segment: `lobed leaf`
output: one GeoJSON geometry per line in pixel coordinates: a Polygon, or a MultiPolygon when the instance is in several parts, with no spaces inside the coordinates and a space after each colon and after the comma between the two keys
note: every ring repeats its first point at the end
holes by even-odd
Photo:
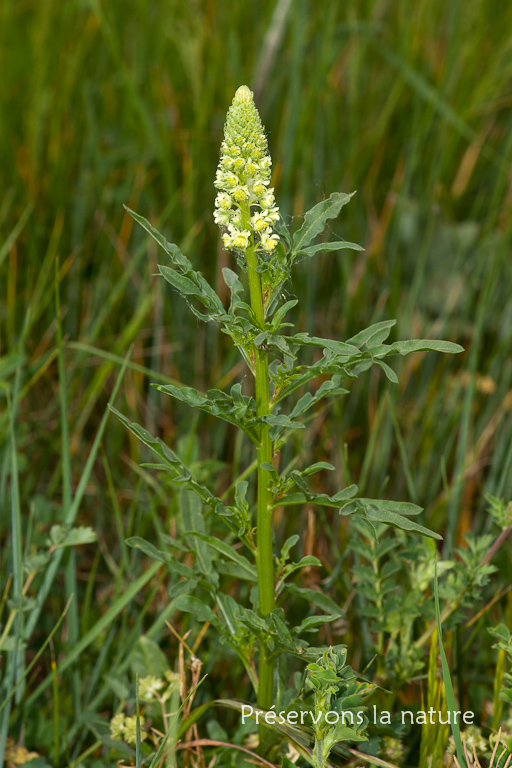
{"type": "Polygon", "coordinates": [[[222,302],[214,290],[205,279],[201,273],[193,269],[191,262],[182,253],[178,246],[167,241],[164,236],[143,217],[125,206],[127,211],[151,236],[162,248],[170,258],[174,268],[158,265],[159,273],[184,297],[192,297],[198,300],[207,311],[206,314],[198,310],[188,301],[189,307],[196,316],[205,321],[214,320],[221,321],[226,315],[222,302]]]}
{"type": "Polygon", "coordinates": [[[153,437],[146,429],[135,423],[130,422],[125,416],[112,406],[108,407],[131,432],[165,462],[165,469],[171,473],[174,482],[183,484],[199,496],[202,501],[213,509],[217,514],[227,517],[232,516],[232,511],[225,507],[221,500],[214,495],[207,487],[197,482],[193,477],[189,469],[169,447],[159,438],[153,437]]]}
{"type": "Polygon", "coordinates": [[[305,214],[303,224],[299,229],[292,237],[292,246],[290,254],[290,261],[292,264],[297,255],[316,237],[324,230],[328,220],[332,219],[337,217],[342,207],[349,202],[354,193],[348,194],[333,192],[328,199],[324,200],[316,205],[305,214]]]}
{"type": "Polygon", "coordinates": [[[231,390],[231,396],[220,390],[209,390],[206,395],[191,387],[178,387],[174,385],[153,385],[159,391],[183,402],[191,407],[198,408],[241,429],[251,440],[256,446],[259,442],[257,432],[251,427],[255,422],[254,417],[249,420],[248,415],[255,413],[254,398],[243,397],[240,385],[234,385],[231,390]]]}

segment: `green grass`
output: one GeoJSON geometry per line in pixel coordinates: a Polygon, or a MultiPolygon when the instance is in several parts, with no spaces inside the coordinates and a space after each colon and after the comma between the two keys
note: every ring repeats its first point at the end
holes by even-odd
{"type": "MultiPolygon", "coordinates": [[[[444,533],[447,556],[466,530],[489,530],[483,494],[512,497],[512,273],[510,269],[512,122],[512,8],[505,3],[420,0],[416,3],[355,1],[344,3],[276,2],[73,2],[0,0],[0,489],[1,593],[12,573],[9,599],[20,595],[25,577],[20,569],[24,553],[43,546],[51,525],[74,521],[94,527],[99,544],[58,550],[45,579],[36,577],[28,592],[41,601],[16,617],[16,633],[27,638],[27,650],[4,654],[1,670],[4,686],[20,685],[0,715],[0,747],[25,724],[31,745],[66,765],[104,737],[97,720],[116,700],[112,680],[130,668],[130,651],[142,631],[162,643],[173,664],[178,649],[163,631],[174,613],[165,598],[164,575],[123,544],[126,537],[175,533],[177,511],[174,490],[138,463],[147,457],[116,421],[105,414],[108,401],[174,446],[192,433],[193,460],[212,458],[246,469],[247,457],[229,429],[161,398],[148,383],[179,381],[202,389],[246,375],[214,327],[196,325],[183,304],[154,275],[160,256],[122,209],[125,203],[159,225],[221,291],[221,268],[227,264],[212,217],[215,174],[225,112],[238,84],[257,85],[257,103],[268,132],[278,203],[289,220],[334,190],[359,191],[333,228],[333,235],[364,244],[365,253],[324,254],[298,267],[293,290],[301,299],[298,329],[342,339],[381,319],[397,317],[396,338],[433,336],[462,343],[467,352],[461,356],[417,355],[400,364],[400,385],[393,387],[378,373],[356,383],[351,395],[314,423],[307,445],[291,442],[282,464],[310,453],[339,467],[324,483],[327,492],[357,481],[363,494],[413,500],[425,507],[424,524],[444,533]],[[49,649],[21,679],[74,595],[55,644],[61,696],[53,698],[49,649]],[[279,37],[272,42],[275,9],[286,12],[279,37]],[[62,730],[54,741],[53,718],[62,730]]],[[[316,541],[331,571],[345,542],[344,524],[330,515],[317,524],[316,541]]],[[[309,523],[295,513],[278,521],[279,542],[309,523]]],[[[503,581],[510,581],[510,566],[503,563],[503,581]]],[[[219,472],[219,488],[224,492],[227,474],[219,472]]]]}

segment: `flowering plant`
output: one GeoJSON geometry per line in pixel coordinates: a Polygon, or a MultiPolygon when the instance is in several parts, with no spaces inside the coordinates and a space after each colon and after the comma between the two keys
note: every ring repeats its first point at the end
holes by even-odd
{"type": "MultiPolygon", "coordinates": [[[[243,663],[262,710],[270,710],[273,702],[275,661],[280,654],[292,654],[312,663],[324,658],[311,670],[332,669],[335,691],[339,669],[324,648],[311,648],[303,633],[337,618],[340,612],[308,618],[298,626],[290,626],[283,607],[276,608],[276,597],[284,604],[289,574],[302,567],[322,565],[315,557],[305,556],[298,562],[289,562],[291,549],[299,537],[286,541],[278,559],[273,536],[274,509],[309,504],[337,508],[342,515],[356,515],[374,538],[378,523],[440,538],[410,518],[422,511],[417,505],[402,502],[359,498],[354,484],[331,495],[311,492],[307,479],[316,472],[335,468],[323,461],[304,468],[279,470],[279,453],[294,430],[305,428],[304,415],[324,400],[348,394],[342,383],[353,379],[373,365],[378,365],[392,382],[398,378],[384,360],[387,356],[425,350],[460,352],[459,345],[437,340],[405,341],[385,344],[395,320],[380,322],[344,342],[297,333],[290,335],[285,317],[298,300],[284,300],[283,288],[297,259],[314,256],[317,252],[362,248],[347,241],[313,243],[352,195],[336,192],[306,213],[301,226],[293,234],[286,226],[275,203],[267,141],[250,88],[241,85],[228,112],[216,179],[215,221],[221,228],[224,247],[232,251],[248,285],[249,303],[241,277],[228,267],[222,272],[232,295],[227,310],[218,295],[175,244],[170,243],[140,215],[129,211],[166,252],[172,266],[159,266],[160,274],[185,298],[194,314],[203,321],[215,321],[237,346],[254,378],[254,392],[243,392],[239,382],[228,393],[217,389],[203,393],[191,387],[157,386],[159,391],[224,420],[242,431],[257,452],[257,480],[253,497],[245,479],[233,479],[233,496],[228,502],[198,480],[175,452],[118,412],[119,419],[159,457],[158,469],[168,472],[181,487],[180,505],[187,510],[187,540],[196,557],[194,570],[187,568],[170,552],[158,550],[137,536],[128,542],[165,562],[178,581],[175,608],[209,621],[230,644],[243,663]],[[232,535],[245,545],[244,554],[205,530],[202,514],[205,507],[222,518],[232,535]],[[252,607],[237,603],[222,586],[234,574],[258,587],[251,591],[252,607]],[[305,346],[322,350],[319,359],[311,365],[297,358],[305,346]],[[198,585],[210,595],[210,605],[192,595],[198,585]],[[322,382],[314,389],[310,385],[321,376],[322,382]],[[287,412],[281,411],[286,400],[289,404],[287,412]]],[[[319,764],[323,765],[336,738],[317,732],[319,764]]],[[[265,725],[260,723],[260,745],[264,743],[265,725]]]]}

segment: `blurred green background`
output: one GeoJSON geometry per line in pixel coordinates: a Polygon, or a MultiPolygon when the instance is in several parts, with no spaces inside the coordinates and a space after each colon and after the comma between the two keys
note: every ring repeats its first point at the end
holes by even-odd
{"type": "MultiPolygon", "coordinates": [[[[334,191],[358,192],[332,227],[332,236],[362,243],[365,253],[324,254],[299,266],[289,290],[301,300],[295,319],[299,329],[342,339],[379,320],[397,317],[394,338],[441,337],[464,345],[462,356],[420,355],[398,363],[401,385],[391,386],[376,371],[355,384],[351,396],[314,420],[306,442],[289,449],[332,461],[340,470],[327,480],[337,489],[352,479],[366,496],[386,495],[426,506],[425,523],[444,534],[447,553],[466,530],[486,530],[484,493],[512,496],[512,273],[511,266],[512,182],[512,5],[504,2],[441,0],[353,0],[316,3],[306,0],[187,0],[69,0],[0,0],[0,491],[2,544],[9,544],[13,477],[20,478],[16,519],[28,548],[65,517],[67,501],[75,492],[125,353],[134,345],[116,402],[118,409],[174,446],[194,435],[196,458],[211,457],[243,469],[252,458],[228,429],[164,399],[148,385],[169,378],[202,388],[227,384],[247,374],[215,327],[199,326],[186,307],[154,273],[165,257],[123,211],[124,203],[152,221],[186,253],[225,297],[221,268],[230,263],[213,220],[214,180],[225,114],[237,87],[246,82],[253,90],[269,139],[277,201],[290,227],[302,212],[334,191]],[[59,284],[63,371],[58,374],[59,334],[55,305],[55,284],[59,284]],[[62,486],[67,471],[71,489],[62,486]]],[[[80,631],[90,630],[102,610],[137,573],[122,542],[125,536],[171,528],[169,490],[138,464],[145,456],[111,416],[83,493],[76,521],[94,526],[101,546],[79,549],[75,574],[81,601],[86,602],[80,631]]],[[[66,588],[60,577],[39,625],[42,638],[63,607],[66,588]]],[[[12,570],[9,554],[2,562],[2,585],[12,570]]],[[[225,468],[216,477],[224,489],[229,481],[225,468]]]]}

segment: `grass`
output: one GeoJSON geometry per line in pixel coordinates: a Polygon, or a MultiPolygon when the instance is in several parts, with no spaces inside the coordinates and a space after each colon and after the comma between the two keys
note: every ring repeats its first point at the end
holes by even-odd
{"type": "MultiPolygon", "coordinates": [[[[153,276],[159,256],[122,210],[125,203],[155,222],[220,289],[222,267],[227,264],[212,217],[215,171],[225,111],[238,84],[256,84],[258,105],[268,132],[278,201],[289,220],[333,190],[359,190],[332,233],[365,246],[364,254],[323,255],[299,268],[293,289],[301,298],[300,330],[344,339],[371,322],[397,316],[396,338],[432,336],[459,342],[467,349],[462,356],[418,355],[401,364],[400,386],[390,388],[379,373],[356,385],[351,397],[314,422],[309,445],[291,444],[283,464],[309,452],[338,466],[327,492],[357,480],[362,493],[417,501],[426,508],[425,524],[444,533],[447,557],[466,531],[487,532],[484,494],[512,497],[512,276],[510,272],[512,115],[512,9],[505,4],[420,1],[414,4],[364,1],[315,5],[305,0],[253,3],[113,1],[69,3],[0,0],[0,485],[1,593],[13,574],[9,598],[20,597],[27,577],[20,566],[26,552],[42,547],[52,525],[75,521],[95,529],[98,545],[58,549],[44,580],[38,575],[27,592],[39,600],[15,618],[17,638],[26,638],[27,649],[3,654],[3,694],[17,682],[19,687],[0,715],[0,754],[9,732],[16,739],[23,723],[33,749],[41,745],[56,765],[79,764],[79,757],[104,737],[104,718],[130,665],[130,654],[142,632],[161,643],[171,660],[178,649],[163,631],[174,612],[165,591],[165,576],[123,541],[134,534],[153,540],[160,530],[175,535],[177,510],[174,490],[139,463],[145,456],[106,411],[107,401],[172,444],[188,444],[194,461],[211,457],[246,469],[246,457],[228,429],[161,399],[148,382],[182,382],[202,388],[244,376],[213,327],[197,327],[179,301],[153,276]],[[55,700],[49,649],[29,666],[73,596],[62,627],[54,639],[61,695],[55,700]],[[272,38],[279,13],[283,24],[272,38]]],[[[333,554],[345,548],[344,527],[332,517],[312,523],[306,511],[303,518],[280,517],[279,541],[297,530],[309,530],[302,545],[323,553],[327,569],[336,569],[333,554]]],[[[510,583],[510,565],[503,564],[502,578],[510,583]]]]}

